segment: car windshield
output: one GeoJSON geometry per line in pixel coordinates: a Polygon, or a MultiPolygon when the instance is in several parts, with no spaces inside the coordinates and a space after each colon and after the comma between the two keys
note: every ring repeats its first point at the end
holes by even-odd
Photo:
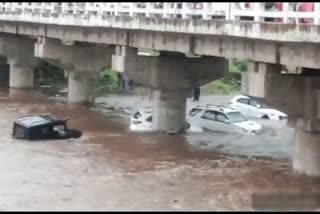
{"type": "Polygon", "coordinates": [[[247,118],[239,112],[230,112],[228,113],[227,114],[227,115],[231,123],[236,123],[240,122],[247,121],[247,118]]]}

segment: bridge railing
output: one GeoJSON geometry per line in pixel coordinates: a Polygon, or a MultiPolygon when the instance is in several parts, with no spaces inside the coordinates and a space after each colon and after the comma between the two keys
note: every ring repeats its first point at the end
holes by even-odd
{"type": "Polygon", "coordinates": [[[158,2],[112,3],[45,3],[41,2],[31,3],[14,3],[0,2],[0,20],[7,20],[47,23],[96,26],[103,26],[105,18],[109,16],[129,16],[133,17],[137,16],[169,18],[194,19],[200,19],[209,20],[213,19],[236,20],[246,20],[258,22],[271,22],[286,23],[305,24],[305,23],[318,25],[320,18],[320,3],[317,2],[313,3],[312,8],[306,11],[295,11],[295,3],[282,3],[281,10],[274,7],[266,10],[265,3],[212,3],[208,2],[182,3],[158,2]]]}

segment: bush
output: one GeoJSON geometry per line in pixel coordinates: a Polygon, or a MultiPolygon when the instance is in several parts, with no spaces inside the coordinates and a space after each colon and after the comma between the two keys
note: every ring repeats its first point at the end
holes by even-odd
{"type": "Polygon", "coordinates": [[[215,94],[227,94],[241,90],[238,84],[234,83],[227,82],[222,79],[220,79],[215,81],[214,81],[201,87],[202,94],[206,95],[215,94]]]}
{"type": "Polygon", "coordinates": [[[110,69],[104,69],[99,75],[99,76],[97,80],[96,88],[97,94],[101,94],[100,95],[108,93],[119,93],[120,89],[118,85],[118,79],[117,72],[114,71],[110,69]]]}
{"type": "Polygon", "coordinates": [[[67,85],[67,79],[64,75],[64,71],[63,69],[49,63],[44,60],[40,60],[38,64],[35,68],[35,71],[36,79],[38,79],[40,84],[51,85],[55,86],[60,85],[67,85]]]}

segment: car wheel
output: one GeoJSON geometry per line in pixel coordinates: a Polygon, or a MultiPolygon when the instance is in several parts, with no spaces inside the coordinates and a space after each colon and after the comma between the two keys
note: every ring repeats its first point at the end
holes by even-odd
{"type": "Polygon", "coordinates": [[[185,129],[189,129],[190,128],[190,124],[187,122],[186,121],[185,128],[185,129]]]}
{"type": "Polygon", "coordinates": [[[261,118],[264,119],[268,119],[270,118],[266,115],[265,115],[261,118]]]}

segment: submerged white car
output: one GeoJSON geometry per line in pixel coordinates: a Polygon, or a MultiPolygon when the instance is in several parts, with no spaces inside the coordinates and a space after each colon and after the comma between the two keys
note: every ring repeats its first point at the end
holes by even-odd
{"type": "Polygon", "coordinates": [[[193,126],[199,127],[203,129],[206,129],[214,131],[223,132],[237,133],[256,134],[260,134],[261,132],[262,126],[255,122],[249,120],[243,115],[238,111],[227,107],[215,105],[208,105],[204,106],[199,106],[192,108],[187,117],[187,122],[193,126]]]}
{"type": "Polygon", "coordinates": [[[150,107],[146,107],[142,109],[137,111],[131,118],[130,121],[130,127],[129,125],[130,130],[135,131],[151,131],[152,129],[152,108],[150,107]]]}
{"type": "MultiPolygon", "coordinates": [[[[130,120],[130,124],[129,129],[132,131],[152,131],[152,108],[150,107],[146,107],[144,108],[139,110],[132,116],[130,120]]],[[[203,129],[199,128],[200,127],[190,126],[186,121],[186,131],[191,132],[203,132],[203,129]]]]}
{"type": "Polygon", "coordinates": [[[244,115],[250,117],[254,117],[267,119],[276,120],[282,120],[287,118],[286,114],[278,110],[274,109],[262,102],[250,97],[242,95],[238,95],[234,97],[234,98],[230,100],[229,105],[230,107],[235,109],[239,111],[244,115]]]}

